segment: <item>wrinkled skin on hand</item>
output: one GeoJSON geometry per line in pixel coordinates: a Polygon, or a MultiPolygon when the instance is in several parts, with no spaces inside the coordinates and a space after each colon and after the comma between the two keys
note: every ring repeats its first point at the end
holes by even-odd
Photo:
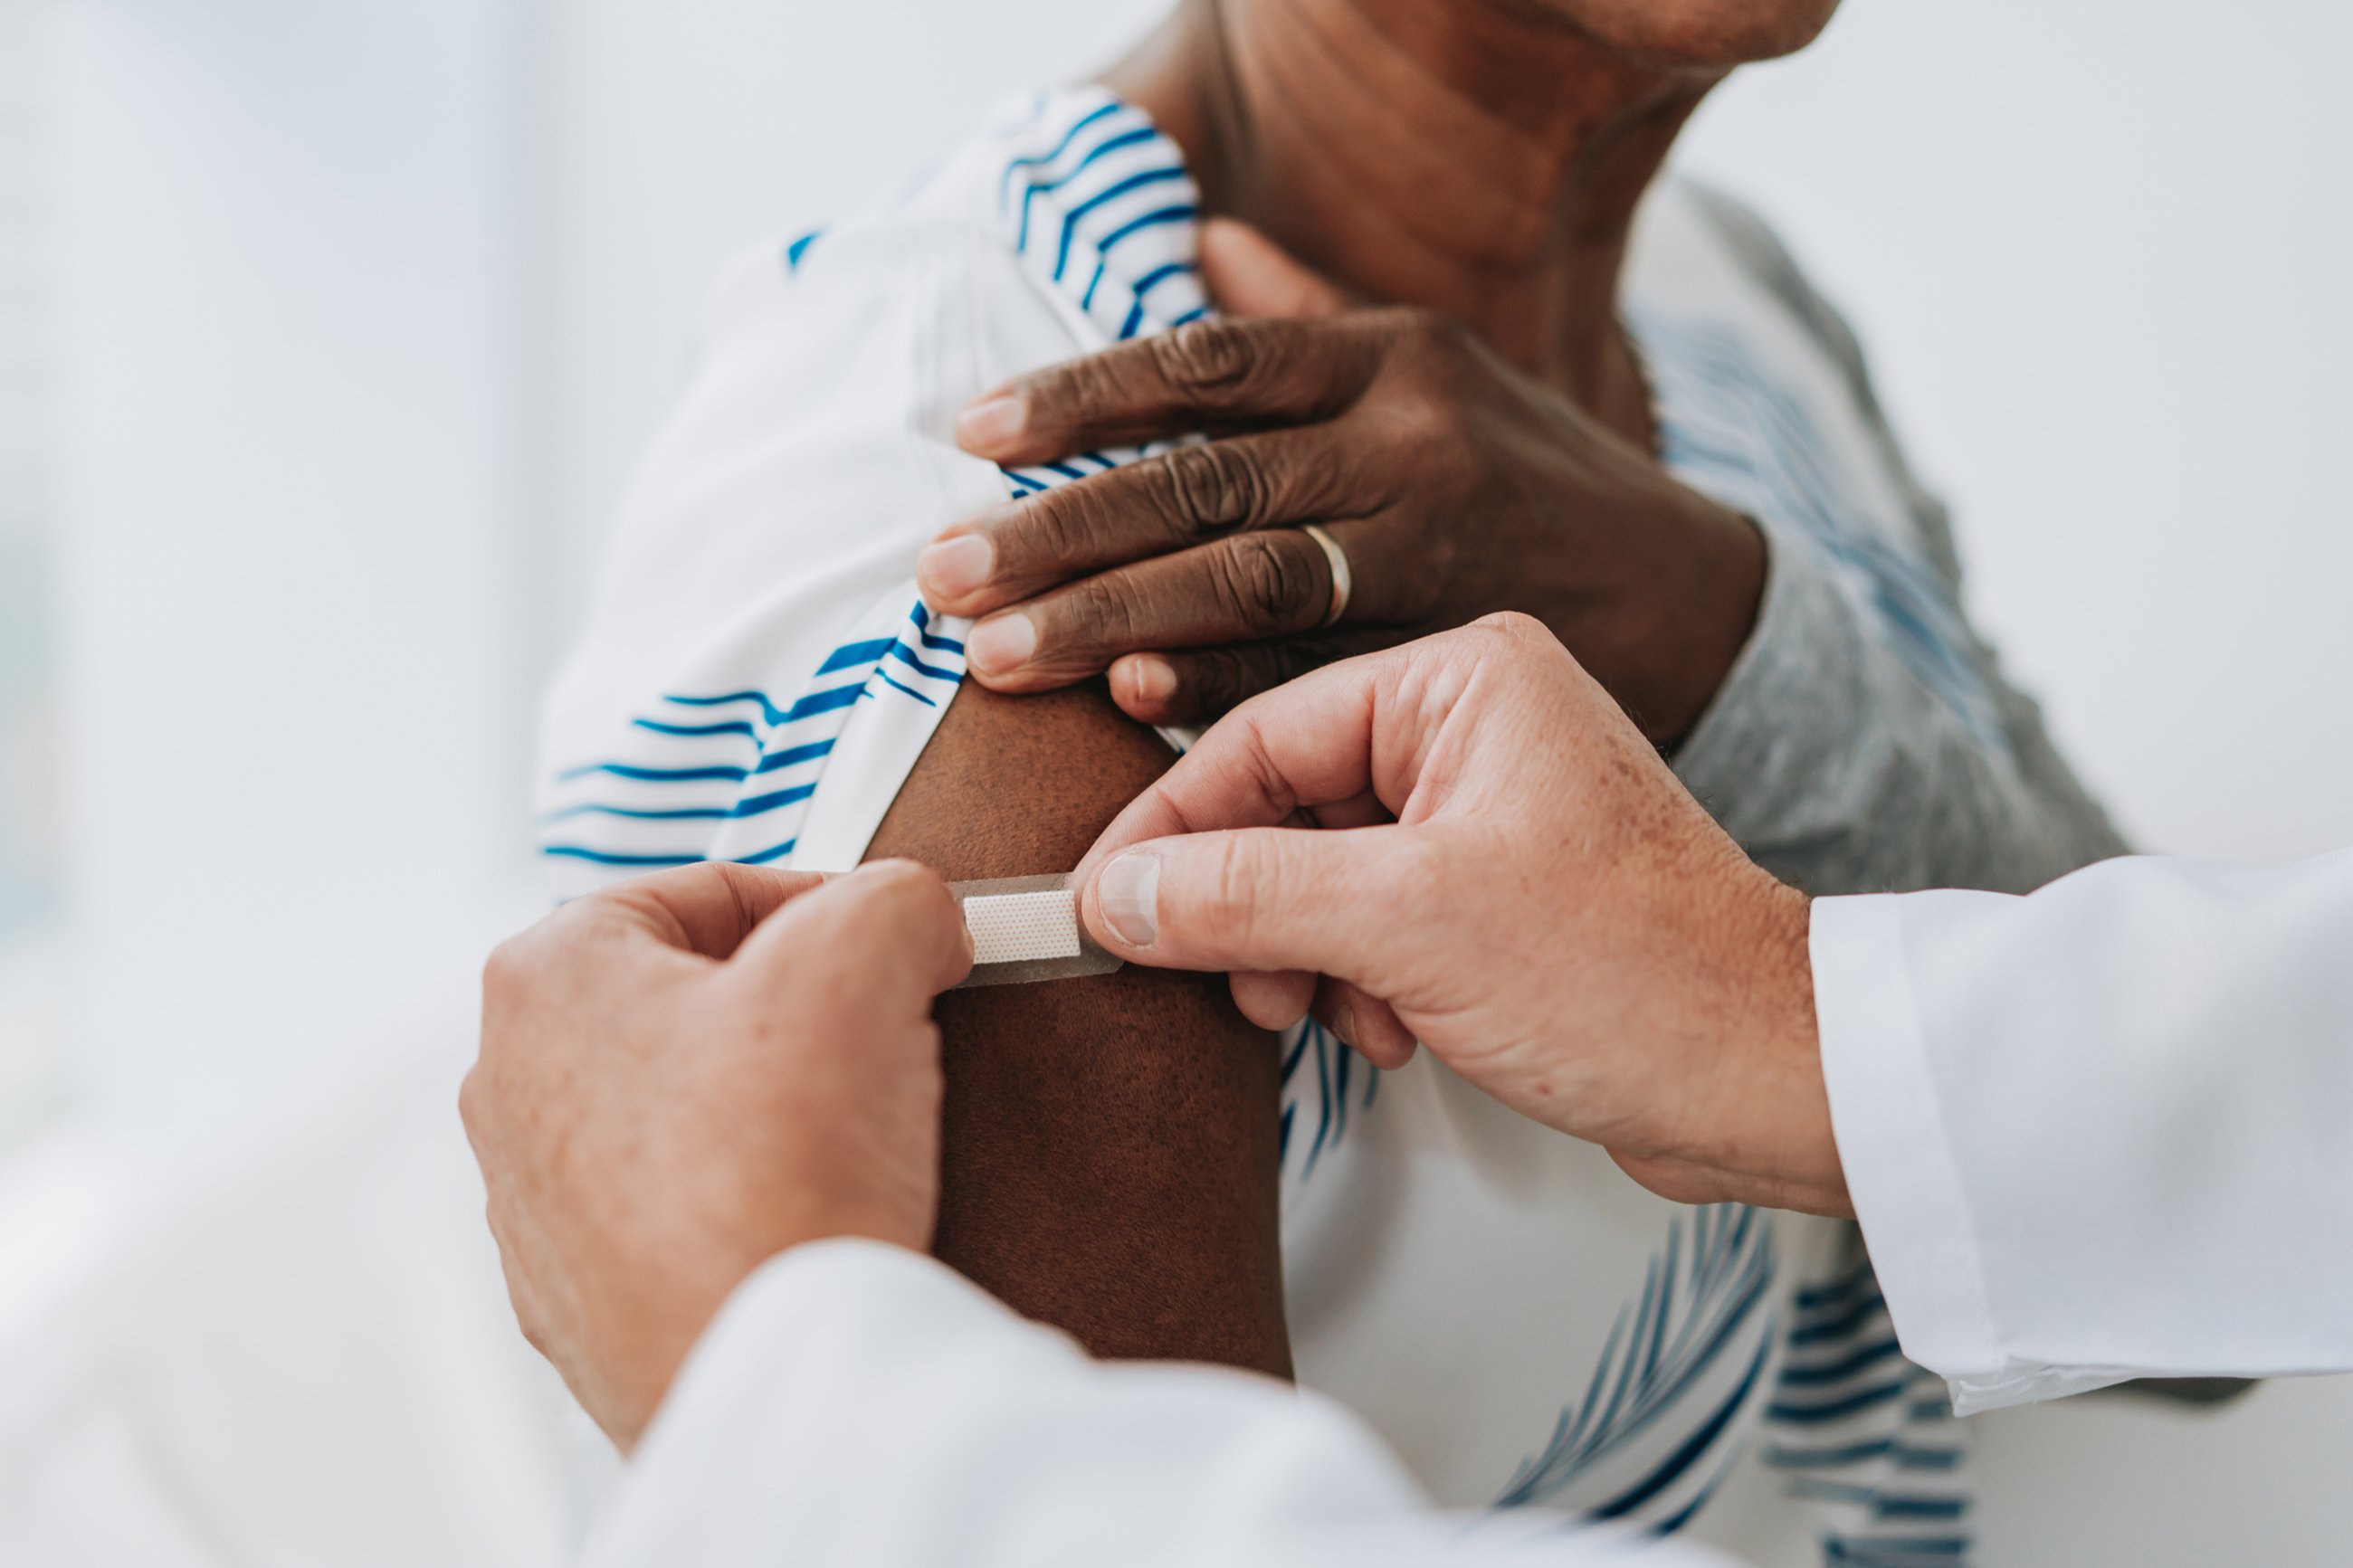
{"type": "Polygon", "coordinates": [[[1191,325],[1022,377],[971,405],[958,429],[967,448],[1009,465],[1207,429],[1214,438],[1047,491],[953,525],[921,558],[918,581],[935,609],[982,618],[967,645],[976,679],[1006,692],[1050,689],[1109,670],[1113,699],[1134,719],[1162,724],[1201,722],[1307,668],[1507,610],[1530,614],[1548,626],[1661,745],[1684,735],[1714,694],[1753,627],[1765,577],[1765,544],[1754,523],[1672,480],[1649,454],[1562,395],[1508,363],[1457,322],[1427,309],[1349,309],[1336,290],[1240,225],[1218,220],[1203,235],[1203,264],[1224,296],[1284,314],[1191,325]],[[1332,565],[1302,523],[1321,523],[1349,559],[1354,591],[1339,625],[1324,626],[1334,601],[1332,565]]]}
{"type": "Polygon", "coordinates": [[[694,1342],[733,1289],[769,1258],[805,1241],[856,1235],[922,1250],[930,1241],[938,1205],[941,1066],[932,999],[968,972],[971,948],[955,902],[936,875],[906,862],[881,862],[838,879],[712,863],[642,878],[576,900],[500,948],[485,968],[481,1051],[462,1089],[459,1108],[486,1182],[489,1217],[520,1325],[600,1426],[626,1451],[635,1445],[694,1342]]]}
{"type": "Polygon", "coordinates": [[[1808,947],[1809,900],[1746,859],[1576,660],[1535,621],[1508,616],[1328,668],[1248,702],[1213,729],[1109,828],[1081,868],[1089,928],[1106,947],[1141,963],[1229,972],[1237,1004],[1258,1024],[1280,1027],[1311,1009],[1377,1066],[1401,1067],[1420,1045],[1509,1109],[1608,1149],[1637,1180],[1677,1202],[1743,1201],[1828,1214],[1850,1213],[1822,1082],[1808,947]]]}

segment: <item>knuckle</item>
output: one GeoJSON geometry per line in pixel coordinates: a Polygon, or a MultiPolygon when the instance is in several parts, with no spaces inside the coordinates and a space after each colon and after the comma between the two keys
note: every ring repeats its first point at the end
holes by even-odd
{"type": "Polygon", "coordinates": [[[1185,531],[1198,537],[1229,531],[1265,516],[1268,495],[1263,469],[1247,450],[1224,442],[1177,448],[1158,460],[1159,478],[1165,491],[1166,513],[1185,531]]]}
{"type": "Polygon", "coordinates": [[[1435,467],[1451,478],[1466,448],[1461,411],[1456,402],[1441,393],[1425,390],[1415,395],[1395,412],[1399,427],[1396,433],[1401,446],[1413,454],[1415,463],[1426,468],[1435,467]]]}
{"type": "Polygon", "coordinates": [[[1303,640],[1288,640],[1263,647],[1212,649],[1197,656],[1185,678],[1189,707],[1202,719],[1218,719],[1266,692],[1329,662],[1330,649],[1303,640]]]}
{"type": "Polygon", "coordinates": [[[482,1069],[479,1064],[469,1070],[461,1081],[458,1097],[458,1108],[461,1122],[471,1137],[479,1138],[488,1125],[490,1090],[485,1082],[482,1069]]]}
{"type": "Polygon", "coordinates": [[[912,859],[895,858],[874,862],[860,869],[860,880],[865,883],[867,898],[895,911],[914,911],[945,896],[944,886],[937,872],[912,859]]]}
{"type": "Polygon", "coordinates": [[[1212,916],[1220,928],[1231,933],[1240,947],[1250,945],[1255,915],[1261,902],[1261,890],[1270,886],[1280,886],[1281,868],[1272,841],[1261,834],[1229,835],[1216,866],[1210,893],[1212,916]]]}
{"type": "Polygon", "coordinates": [[[1092,650],[1116,647],[1124,649],[1133,647],[1135,634],[1144,618],[1133,587],[1123,574],[1111,574],[1090,579],[1075,587],[1063,601],[1058,642],[1092,650]]]}
{"type": "Polygon", "coordinates": [[[1574,660],[1554,633],[1540,620],[1516,611],[1492,613],[1444,635],[1451,645],[1449,651],[1460,656],[1467,670],[1484,667],[1500,670],[1515,683],[1543,679],[1564,664],[1574,665],[1574,660]]]}
{"type": "Polygon", "coordinates": [[[1249,700],[1261,688],[1250,679],[1243,658],[1236,649],[1211,648],[1181,657],[1175,661],[1179,671],[1177,692],[1172,704],[1176,721],[1205,723],[1219,719],[1249,700]]]}
{"type": "Polygon", "coordinates": [[[1291,540],[1272,534],[1250,534],[1238,538],[1216,557],[1216,587],[1223,605],[1240,624],[1255,628],[1286,629],[1301,624],[1315,595],[1316,573],[1291,540]]]}
{"type": "Polygon", "coordinates": [[[1065,561],[1079,557],[1088,549],[1093,531],[1088,486],[1073,484],[1042,493],[1029,501],[1017,522],[999,541],[997,547],[1015,563],[1065,561]]]}
{"type": "Polygon", "coordinates": [[[1418,472],[1433,465],[1451,475],[1469,448],[1465,395],[1452,373],[1416,369],[1409,378],[1398,384],[1380,406],[1381,436],[1418,472]]]}
{"type": "Polygon", "coordinates": [[[1199,321],[1147,341],[1157,371],[1171,386],[1192,393],[1229,392],[1249,383],[1256,363],[1246,333],[1231,323],[1199,321]]]}
{"type": "Polygon", "coordinates": [[[1556,665],[1570,658],[1567,649],[1548,626],[1535,617],[1514,610],[1491,614],[1465,628],[1483,637],[1482,657],[1516,670],[1529,670],[1556,665]]]}
{"type": "Polygon", "coordinates": [[[1556,642],[1549,631],[1540,620],[1523,612],[1507,610],[1490,614],[1473,624],[1499,634],[1518,653],[1524,654],[1542,650],[1556,642]]]}
{"type": "Polygon", "coordinates": [[[535,965],[531,955],[533,944],[529,933],[506,939],[494,948],[484,962],[481,979],[485,997],[498,998],[507,996],[525,987],[535,965]]]}
{"type": "Polygon", "coordinates": [[[1093,355],[1040,371],[1024,388],[1031,425],[1056,431],[1072,424],[1082,411],[1119,406],[1130,393],[1119,368],[1104,355],[1093,355]]]}
{"type": "Polygon", "coordinates": [[[1478,510],[1487,455],[1460,406],[1445,395],[1418,391],[1385,411],[1382,440],[1395,456],[1390,482],[1382,494],[1392,520],[1410,521],[1419,552],[1433,568],[1444,563],[1433,557],[1472,536],[1447,524],[1478,510]]]}
{"type": "Polygon", "coordinates": [[[1398,332],[1407,347],[1435,361],[1460,353],[1467,344],[1469,332],[1456,318],[1440,311],[1425,307],[1404,307],[1398,332]]]}

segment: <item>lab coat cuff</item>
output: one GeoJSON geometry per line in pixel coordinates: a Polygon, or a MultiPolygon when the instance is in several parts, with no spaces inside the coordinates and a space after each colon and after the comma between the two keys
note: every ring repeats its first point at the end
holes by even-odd
{"type": "Polygon", "coordinates": [[[733,1414],[747,1379],[763,1380],[795,1370],[796,1354],[807,1342],[796,1331],[849,1321],[872,1324],[877,1318],[928,1316],[974,1310],[1011,1319],[1010,1313],[935,1260],[901,1247],[860,1237],[840,1237],[802,1244],[773,1258],[741,1282],[724,1301],[685,1360],[638,1448],[638,1468],[656,1456],[664,1429],[692,1424],[702,1404],[723,1405],[733,1414]]]}
{"type": "Polygon", "coordinates": [[[1902,1349],[1912,1361],[1947,1380],[1957,1413],[2008,1403],[1995,1389],[2016,1381],[2006,1363],[1989,1301],[1979,1239],[1941,1112],[1905,947],[1901,900],[1894,895],[1817,899],[1812,906],[1810,948],[1822,1065],[1836,1141],[1849,1191],[1902,1349]]]}
{"type": "Polygon", "coordinates": [[[934,1259],[880,1241],[845,1238],[805,1244],[772,1259],[737,1286],[693,1347],[635,1452],[617,1492],[592,1530],[583,1561],[586,1568],[638,1568],[682,1561],[722,1568],[764,1563],[763,1543],[839,1531],[860,1505],[840,1477],[811,1479],[825,1460],[852,1459],[875,1445],[868,1418],[903,1394],[909,1359],[951,1362],[976,1342],[1027,1344],[1018,1318],[934,1259]]]}

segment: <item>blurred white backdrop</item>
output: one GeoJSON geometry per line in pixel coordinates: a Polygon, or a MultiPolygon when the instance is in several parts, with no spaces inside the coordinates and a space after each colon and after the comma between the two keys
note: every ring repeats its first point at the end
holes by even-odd
{"type": "Polygon", "coordinates": [[[529,36],[521,6],[467,0],[290,6],[276,0],[65,0],[55,38],[58,604],[68,910],[73,926],[83,1088],[169,1131],[238,1114],[261,1087],[314,1069],[319,1041],[364,1036],[411,1002],[423,975],[470,969],[481,931],[450,931],[450,910],[484,909],[526,879],[522,804],[539,619],[527,554],[541,480],[531,393],[536,384],[529,36]]]}
{"type": "MultiPolygon", "coordinates": [[[[1151,19],[1158,0],[865,0],[852,7],[781,0],[53,0],[54,379],[52,666],[63,763],[62,940],[30,948],[70,1005],[5,1026],[53,1030],[77,1090],[77,1118],[0,1174],[0,1238],[98,1235],[84,1189],[138,1151],[237,1142],[319,1081],[418,1036],[404,1020],[461,1010],[486,936],[531,910],[525,807],[533,693],[578,616],[620,484],[681,374],[702,283],[736,246],[812,225],[910,175],[1001,94],[1084,72],[1151,19]],[[109,1164],[55,1154],[90,1128],[109,1128],[109,1164]]],[[[1746,72],[1702,112],[1682,160],[1760,205],[1858,324],[1914,455],[1955,503],[1977,611],[2137,837],[2152,848],[2269,859],[2353,842],[2351,503],[2335,486],[2353,399],[2353,102],[2336,77],[2353,47],[2353,13],[2301,0],[1852,0],[1822,42],[1798,60],[1746,72]]],[[[2214,1416],[2087,1402],[1986,1420],[1988,1560],[2019,1563],[2328,1561],[2353,1534],[2353,1500],[2336,1477],[2353,1445],[2353,1384],[2276,1384],[2214,1416]]],[[[11,1253],[26,1283],[72,1248],[11,1253]]]]}

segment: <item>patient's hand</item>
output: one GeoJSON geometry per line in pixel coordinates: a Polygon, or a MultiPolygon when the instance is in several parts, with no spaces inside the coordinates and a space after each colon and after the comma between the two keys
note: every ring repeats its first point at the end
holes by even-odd
{"type": "Polygon", "coordinates": [[[937,1211],[942,1077],[933,997],[968,972],[972,951],[955,906],[935,874],[892,861],[821,886],[819,877],[709,864],[644,878],[577,900],[501,948],[487,966],[481,1051],[459,1103],[486,1183],[489,1217],[523,1333],[557,1368],[588,1413],[625,1451],[635,1444],[693,1343],[733,1288],[768,1258],[803,1241],[859,1235],[919,1249],[930,1245],[937,1211]]]}
{"type": "Polygon", "coordinates": [[[997,690],[1031,693],[1109,671],[1112,695],[1130,716],[1153,724],[1202,724],[1250,696],[1332,660],[1513,609],[1542,619],[1660,745],[1684,736],[1715,692],[1754,626],[1765,578],[1765,541],[1750,521],[1675,480],[1620,425],[1649,422],[1638,409],[1611,421],[1504,360],[1458,324],[1428,310],[1347,309],[1332,288],[1240,225],[1215,220],[1203,231],[1202,266],[1233,320],[1190,325],[1021,377],[966,409],[958,434],[968,449],[1002,463],[1035,463],[1104,447],[1207,430],[1220,437],[1075,480],[952,525],[918,562],[919,582],[934,609],[982,618],[967,640],[973,677],[997,690]],[[1349,561],[1354,588],[1335,626],[1334,571],[1322,547],[1297,525],[1322,523],[1349,561]]]}

